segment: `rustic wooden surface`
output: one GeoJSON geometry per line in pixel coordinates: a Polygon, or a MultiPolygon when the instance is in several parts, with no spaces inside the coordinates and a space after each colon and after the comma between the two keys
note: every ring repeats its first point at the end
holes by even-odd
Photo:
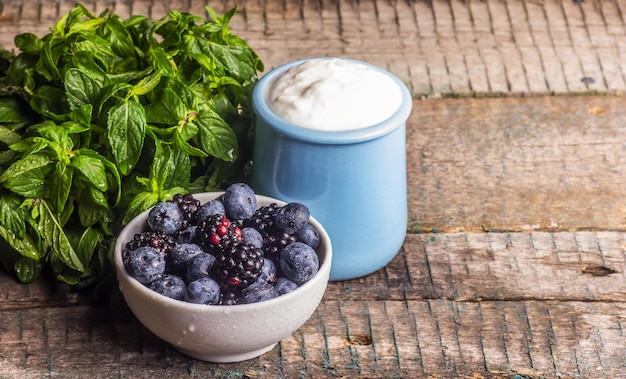
{"type": "MultiPolygon", "coordinates": [[[[409,232],[401,252],[386,268],[360,279],[331,283],[317,312],[296,333],[259,358],[235,364],[213,364],[187,358],[143,328],[137,321],[119,319],[105,307],[79,304],[79,297],[63,286],[43,280],[31,285],[19,285],[0,272],[0,378],[149,378],[158,377],[283,378],[353,377],[370,378],[626,378],[626,185],[626,99],[621,97],[626,69],[625,1],[495,1],[267,1],[244,1],[233,26],[259,53],[268,66],[311,55],[341,55],[374,61],[402,77],[416,94],[407,128],[409,199],[409,232]],[[581,83],[584,76],[596,78],[594,83],[581,83]]],[[[36,7],[19,7],[20,1],[0,0],[0,44],[9,39],[7,34],[41,29],[41,22],[51,21],[68,4],[45,0],[36,7]]],[[[159,15],[168,8],[199,7],[197,1],[136,1],[131,8],[128,2],[90,2],[95,8],[114,4],[115,9],[159,15]]],[[[233,1],[211,3],[219,12],[232,7],[233,1]]]]}

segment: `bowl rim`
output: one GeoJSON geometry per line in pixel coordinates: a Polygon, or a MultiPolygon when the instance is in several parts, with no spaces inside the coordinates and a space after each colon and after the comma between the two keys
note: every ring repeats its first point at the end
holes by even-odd
{"type": "MultiPolygon", "coordinates": [[[[153,206],[136,216],[119,232],[115,242],[114,255],[114,260],[116,271],[116,277],[121,288],[120,275],[124,278],[125,282],[144,295],[155,298],[155,300],[162,301],[166,305],[187,308],[192,311],[197,311],[201,310],[225,312],[247,312],[256,308],[287,301],[292,297],[298,297],[300,292],[306,292],[307,288],[318,285],[319,280],[327,283],[332,261],[332,246],[330,238],[321,224],[312,215],[309,219],[309,223],[319,232],[321,245],[325,247],[322,260],[319,251],[315,249],[316,253],[320,259],[320,265],[317,273],[308,281],[290,292],[271,299],[253,303],[229,305],[205,304],[198,304],[170,298],[152,290],[138,281],[129,274],[125,267],[121,256],[124,246],[129,241],[119,238],[131,228],[139,226],[138,224],[144,222],[153,206]]],[[[208,198],[201,203],[216,199],[225,192],[210,192],[194,193],[194,195],[208,198]]],[[[261,200],[270,203],[274,202],[283,207],[287,202],[267,196],[256,194],[257,203],[261,200]]]]}

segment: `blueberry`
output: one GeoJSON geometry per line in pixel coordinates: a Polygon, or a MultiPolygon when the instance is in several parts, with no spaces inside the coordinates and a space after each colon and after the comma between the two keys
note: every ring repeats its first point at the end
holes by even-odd
{"type": "Polygon", "coordinates": [[[286,246],[282,251],[280,255],[280,267],[287,278],[299,284],[305,283],[313,277],[317,272],[319,268],[319,259],[314,249],[303,242],[296,241],[286,246]]]}
{"type": "Polygon", "coordinates": [[[153,281],[150,285],[150,289],[167,297],[178,300],[184,300],[185,296],[185,292],[186,286],[184,281],[181,277],[174,275],[170,274],[166,274],[160,278],[153,281]]]}
{"type": "Polygon", "coordinates": [[[315,249],[319,248],[320,241],[320,237],[318,231],[311,225],[307,223],[295,233],[295,236],[298,241],[303,242],[315,249]]]}
{"type": "Polygon", "coordinates": [[[272,260],[264,258],[264,263],[261,269],[261,272],[257,280],[258,281],[263,281],[272,284],[277,280],[277,270],[276,266],[272,260]]]}
{"type": "Polygon", "coordinates": [[[172,234],[178,231],[181,227],[183,223],[183,214],[179,207],[174,203],[170,201],[166,201],[164,202],[160,202],[151,209],[148,215],[147,221],[148,225],[152,231],[160,231],[166,234],[172,234]]]}
{"type": "Polygon", "coordinates": [[[215,257],[210,254],[206,253],[202,253],[193,257],[188,263],[186,269],[185,276],[185,280],[188,284],[200,278],[205,277],[209,277],[211,268],[215,261],[215,257]]]}
{"type": "Polygon", "coordinates": [[[178,241],[182,243],[194,243],[196,234],[197,225],[192,225],[183,229],[178,232],[178,241]]]}
{"type": "Polygon", "coordinates": [[[185,299],[187,302],[201,304],[216,304],[219,302],[220,294],[220,289],[218,283],[214,280],[208,277],[203,277],[191,282],[187,287],[185,294],[185,299]]]}
{"type": "Polygon", "coordinates": [[[221,197],[221,200],[225,208],[226,216],[232,220],[240,220],[247,219],[253,216],[256,210],[256,197],[254,192],[251,187],[244,183],[236,183],[229,186],[221,197]]]}
{"type": "Polygon", "coordinates": [[[277,297],[278,295],[273,285],[269,283],[261,281],[257,281],[243,290],[239,302],[242,304],[247,304],[254,303],[271,299],[277,297]]]}
{"type": "Polygon", "coordinates": [[[294,234],[308,222],[310,215],[308,207],[301,203],[295,202],[291,202],[280,209],[274,218],[274,225],[277,229],[285,232],[289,234],[294,234]]]}
{"type": "Polygon", "coordinates": [[[297,288],[298,288],[298,284],[289,279],[285,277],[279,277],[274,284],[274,287],[276,291],[279,296],[291,292],[297,288]]]}
{"type": "Polygon", "coordinates": [[[191,259],[199,254],[204,254],[204,251],[199,245],[191,243],[179,243],[172,248],[169,255],[170,263],[176,268],[180,269],[184,268],[191,259]]]}
{"type": "Polygon", "coordinates": [[[259,248],[262,248],[264,240],[260,232],[256,229],[252,227],[247,227],[240,230],[242,231],[242,235],[244,242],[245,242],[259,248]]]}
{"type": "Polygon", "coordinates": [[[127,264],[127,269],[130,275],[144,285],[148,285],[153,281],[159,278],[164,274],[166,266],[165,258],[155,249],[151,247],[141,247],[129,253],[127,264]]]}
{"type": "Polygon", "coordinates": [[[210,216],[218,214],[222,215],[226,214],[225,210],[224,205],[219,199],[214,199],[200,206],[197,215],[197,222],[198,224],[210,216]]]}

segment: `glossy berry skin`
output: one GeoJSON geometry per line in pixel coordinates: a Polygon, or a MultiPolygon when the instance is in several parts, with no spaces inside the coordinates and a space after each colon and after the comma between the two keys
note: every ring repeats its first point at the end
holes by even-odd
{"type": "Polygon", "coordinates": [[[251,187],[244,183],[236,183],[229,186],[221,197],[220,199],[224,205],[226,214],[227,217],[232,220],[240,220],[247,219],[253,216],[257,207],[256,196],[251,187]]]}
{"type": "Polygon", "coordinates": [[[178,300],[184,300],[185,296],[185,292],[186,286],[184,281],[181,277],[174,275],[170,274],[166,274],[160,278],[155,280],[150,283],[149,288],[156,292],[161,294],[167,297],[178,300]]]}
{"type": "Polygon", "coordinates": [[[319,269],[319,259],[314,249],[306,244],[301,242],[294,242],[283,249],[280,256],[280,268],[287,278],[299,284],[305,283],[315,275],[319,269]]]}
{"type": "Polygon", "coordinates": [[[172,248],[176,245],[176,241],[173,236],[164,234],[160,232],[144,231],[133,236],[132,240],[127,242],[122,253],[122,257],[125,265],[127,265],[129,253],[141,247],[151,247],[158,251],[160,255],[164,256],[167,259],[172,248]]]}
{"type": "Polygon", "coordinates": [[[196,218],[198,210],[200,206],[200,201],[194,198],[193,194],[176,194],[171,201],[179,207],[182,213],[183,217],[182,228],[186,228],[188,226],[196,223],[196,218]]]}
{"type": "Polygon", "coordinates": [[[242,242],[235,245],[228,246],[223,251],[216,255],[215,266],[216,278],[222,290],[228,292],[234,292],[241,291],[256,281],[260,275],[264,260],[262,250],[242,242]]]}
{"type": "Polygon", "coordinates": [[[206,219],[210,216],[215,215],[220,215],[225,216],[226,212],[223,203],[218,199],[214,199],[200,206],[198,210],[197,217],[197,221],[198,223],[206,219]]]}
{"type": "Polygon", "coordinates": [[[297,232],[295,234],[295,238],[299,241],[304,243],[310,246],[315,249],[319,248],[320,242],[320,238],[319,234],[315,228],[311,225],[307,223],[297,232]]]}
{"type": "Polygon", "coordinates": [[[166,234],[174,234],[183,226],[183,213],[179,207],[175,203],[168,201],[164,202],[161,202],[154,206],[149,212],[147,219],[148,225],[152,231],[159,231],[166,234]]]}
{"type": "Polygon", "coordinates": [[[220,299],[220,291],[218,283],[214,280],[208,277],[203,277],[191,282],[187,287],[185,293],[185,301],[198,304],[217,304],[220,299]]]}
{"type": "Polygon", "coordinates": [[[294,234],[302,228],[309,221],[310,213],[308,207],[301,203],[295,202],[290,202],[280,209],[274,218],[274,227],[279,230],[289,234],[294,234]]]}
{"type": "Polygon", "coordinates": [[[210,276],[210,272],[215,261],[215,257],[210,254],[204,252],[197,255],[192,258],[191,259],[186,266],[184,277],[185,281],[189,283],[201,278],[210,276]]]}
{"type": "Polygon", "coordinates": [[[298,284],[289,279],[285,277],[279,277],[274,284],[274,287],[276,291],[279,296],[291,292],[297,288],[298,288],[298,284]]]}
{"type": "Polygon", "coordinates": [[[166,260],[157,250],[151,247],[141,247],[130,252],[127,261],[127,269],[130,275],[144,285],[148,285],[153,281],[162,277],[165,271],[166,265],[166,260]]]}
{"type": "Polygon", "coordinates": [[[184,228],[180,230],[177,234],[177,239],[179,243],[195,243],[196,239],[196,235],[197,225],[192,225],[184,228]]]}
{"type": "Polygon", "coordinates": [[[254,303],[271,299],[277,297],[278,295],[273,285],[267,282],[257,281],[242,291],[239,301],[240,304],[247,304],[254,303]]]}
{"type": "Polygon", "coordinates": [[[273,261],[267,258],[264,258],[264,262],[262,267],[261,272],[256,282],[262,281],[267,283],[272,284],[277,280],[277,268],[273,261]]]}
{"type": "Polygon", "coordinates": [[[242,229],[241,228],[243,241],[254,246],[258,248],[262,248],[264,240],[260,232],[256,229],[252,227],[246,227],[242,229]]]}
{"type": "Polygon", "coordinates": [[[169,261],[174,268],[181,269],[185,268],[187,264],[191,261],[191,259],[200,254],[204,254],[203,249],[199,245],[191,243],[179,243],[170,251],[169,261]]]}

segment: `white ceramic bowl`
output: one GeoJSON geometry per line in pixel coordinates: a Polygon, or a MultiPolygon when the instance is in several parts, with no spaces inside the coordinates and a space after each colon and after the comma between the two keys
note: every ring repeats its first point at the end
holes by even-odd
{"type": "MultiPolygon", "coordinates": [[[[120,289],[129,307],[141,323],[154,334],[172,345],[183,354],[201,360],[215,362],[236,362],[256,357],[272,349],[278,342],[292,334],[309,319],[319,304],[324,294],[329,278],[332,254],[330,239],[324,228],[312,217],[309,222],[319,232],[321,243],[317,250],[320,263],[319,271],[312,279],[293,291],[273,299],[255,303],[226,306],[193,304],[168,298],[149,289],[130,276],[123,265],[121,253],[125,245],[135,234],[146,230],[147,211],[135,218],[125,227],[118,237],[115,248],[115,266],[120,289]]],[[[213,193],[193,194],[202,204],[218,197],[221,193],[213,193]]],[[[286,203],[270,198],[257,195],[257,206],[269,205],[272,201],[282,206],[286,203]]]]}

